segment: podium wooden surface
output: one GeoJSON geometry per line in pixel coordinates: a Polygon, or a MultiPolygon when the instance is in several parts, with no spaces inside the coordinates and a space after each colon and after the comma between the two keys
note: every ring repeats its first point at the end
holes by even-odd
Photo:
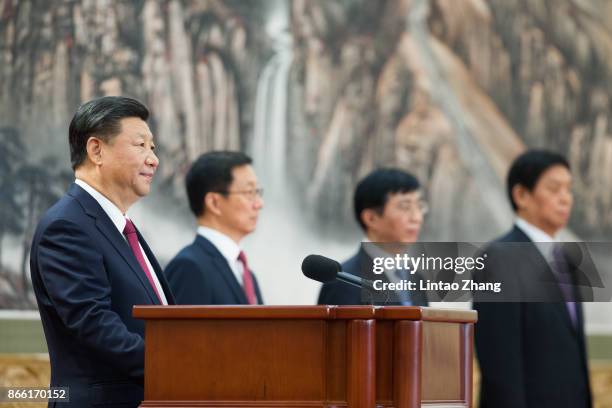
{"type": "Polygon", "coordinates": [[[476,311],[454,310],[417,307],[331,306],[135,306],[133,315],[145,321],[145,399],[140,407],[290,407],[294,408],[335,407],[459,408],[472,406],[473,325],[476,320],[476,311]]]}

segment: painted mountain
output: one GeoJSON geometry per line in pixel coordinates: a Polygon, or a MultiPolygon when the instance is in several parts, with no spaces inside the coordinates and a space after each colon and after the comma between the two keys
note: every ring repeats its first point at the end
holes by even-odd
{"type": "MultiPolygon", "coordinates": [[[[308,228],[313,239],[360,241],[351,211],[351,194],[357,180],[376,166],[399,166],[418,175],[431,208],[424,232],[424,239],[485,241],[506,229],[512,218],[504,187],[504,175],[512,159],[527,147],[547,147],[568,156],[575,176],[576,202],[570,228],[581,239],[604,239],[612,233],[612,133],[608,122],[612,92],[612,5],[605,0],[207,0],[68,1],[0,0],[0,307],[31,307],[28,277],[29,242],[38,216],[60,195],[70,181],[66,126],[78,104],[100,95],[123,94],[139,98],[152,109],[151,125],[160,149],[161,165],[155,193],[148,200],[147,214],[156,215],[151,224],[175,215],[183,242],[193,234],[182,188],[184,174],[193,158],[210,149],[242,149],[253,155],[265,189],[269,216],[277,226],[308,228]]],[[[174,254],[174,241],[150,226],[148,231],[165,262],[174,254]]]]}

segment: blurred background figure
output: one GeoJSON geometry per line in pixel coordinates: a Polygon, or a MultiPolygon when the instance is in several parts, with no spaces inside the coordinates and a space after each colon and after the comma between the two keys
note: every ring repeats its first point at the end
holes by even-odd
{"type": "MultiPolygon", "coordinates": [[[[342,270],[357,276],[372,280],[372,258],[390,256],[388,252],[398,244],[412,244],[417,240],[423,223],[424,216],[428,207],[422,199],[418,180],[412,175],[402,170],[389,168],[375,170],[358,183],[354,195],[354,209],[355,219],[364,232],[366,245],[360,245],[356,254],[342,264],[342,270]],[[376,244],[388,244],[379,246],[376,244]]],[[[318,304],[341,305],[349,305],[370,304],[368,293],[364,293],[361,289],[339,281],[324,283],[318,298],[318,304]]],[[[385,304],[428,306],[426,293],[421,291],[398,291],[383,303],[385,304]]],[[[407,273],[401,275],[399,270],[386,270],[380,278],[387,282],[397,282],[412,277],[407,273]]],[[[405,246],[399,245],[398,253],[404,250],[405,246]]]]}
{"type": "Polygon", "coordinates": [[[557,284],[549,293],[537,293],[542,297],[528,302],[475,302],[474,307],[480,313],[475,329],[476,351],[482,374],[480,407],[510,408],[519,407],[563,407],[588,408],[592,406],[584,330],[584,317],[581,303],[573,287],[563,288],[562,274],[572,275],[572,270],[562,271],[561,266],[572,267],[559,257],[558,234],[568,223],[573,203],[572,178],[567,160],[558,154],[542,150],[531,150],[518,157],[511,166],[507,180],[508,195],[517,218],[513,228],[483,251],[487,254],[487,272],[498,277],[506,288],[516,288],[524,296],[532,290],[543,273],[549,273],[557,284]],[[504,243],[529,243],[518,248],[504,243]],[[544,297],[550,294],[556,297],[544,297]]]}
{"type": "MultiPolygon", "coordinates": [[[[100,95],[128,95],[144,102],[152,111],[151,129],[157,140],[161,162],[149,199],[133,207],[132,218],[146,236],[161,237],[149,243],[163,267],[193,239],[193,223],[184,189],[185,174],[200,154],[214,150],[242,151],[252,157],[260,184],[266,186],[266,210],[255,231],[244,239],[243,247],[269,304],[314,304],[321,286],[302,277],[299,265],[306,254],[317,253],[336,259],[350,258],[364,234],[354,221],[352,200],[357,182],[377,167],[394,167],[410,171],[421,182],[423,198],[431,204],[419,240],[486,242],[504,233],[515,217],[506,197],[504,180],[512,161],[528,148],[550,148],[565,156],[573,171],[574,206],[565,233],[581,240],[608,240],[612,232],[612,133],[610,129],[612,68],[611,2],[602,0],[379,0],[204,0],[123,2],[0,0],[0,308],[0,352],[44,352],[27,263],[34,224],[71,181],[65,144],[66,127],[77,105],[100,95]]],[[[612,352],[612,308],[609,303],[585,304],[585,320],[588,337],[591,364],[596,404],[603,404],[612,352]]],[[[10,378],[29,378],[23,365],[10,363],[10,378]]]]}
{"type": "Polygon", "coordinates": [[[255,230],[260,210],[263,208],[262,189],[258,187],[257,178],[251,165],[252,161],[248,156],[240,152],[222,151],[213,151],[202,155],[193,164],[186,177],[185,183],[190,207],[197,220],[197,234],[194,242],[181,250],[171,261],[164,270],[178,304],[264,304],[255,274],[249,269],[245,252],[241,249],[240,244],[243,238],[255,230]]]}

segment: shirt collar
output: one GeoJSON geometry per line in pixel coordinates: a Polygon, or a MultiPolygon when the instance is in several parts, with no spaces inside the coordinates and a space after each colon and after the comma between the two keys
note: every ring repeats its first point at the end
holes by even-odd
{"type": "Polygon", "coordinates": [[[126,216],[122,213],[120,209],[107,198],[106,197],[84,181],[79,178],[75,179],[75,183],[81,187],[95,199],[105,212],[122,235],[126,224],[126,216]]]}
{"type": "Polygon", "coordinates": [[[517,217],[515,224],[519,229],[521,229],[536,246],[540,252],[541,252],[545,259],[549,260],[551,258],[552,254],[553,247],[552,243],[557,242],[557,238],[551,236],[539,228],[528,222],[521,217],[517,217]]]}
{"type": "Polygon", "coordinates": [[[231,266],[236,262],[241,250],[240,246],[236,242],[226,235],[214,229],[203,226],[198,226],[197,233],[210,241],[219,251],[231,266]]]}
{"type": "Polygon", "coordinates": [[[557,242],[556,238],[551,236],[539,228],[528,222],[521,217],[517,217],[515,225],[520,228],[533,242],[557,242]]]}

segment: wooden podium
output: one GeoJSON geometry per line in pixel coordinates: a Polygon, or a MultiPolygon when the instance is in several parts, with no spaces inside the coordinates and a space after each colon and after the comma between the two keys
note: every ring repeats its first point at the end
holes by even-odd
{"type": "Polygon", "coordinates": [[[473,327],[477,312],[417,307],[327,306],[222,306],[135,306],[134,317],[146,320],[145,373],[145,400],[139,407],[290,407],[294,408],[329,407],[369,408],[380,407],[413,408],[455,408],[472,406],[472,371],[473,327]]]}

